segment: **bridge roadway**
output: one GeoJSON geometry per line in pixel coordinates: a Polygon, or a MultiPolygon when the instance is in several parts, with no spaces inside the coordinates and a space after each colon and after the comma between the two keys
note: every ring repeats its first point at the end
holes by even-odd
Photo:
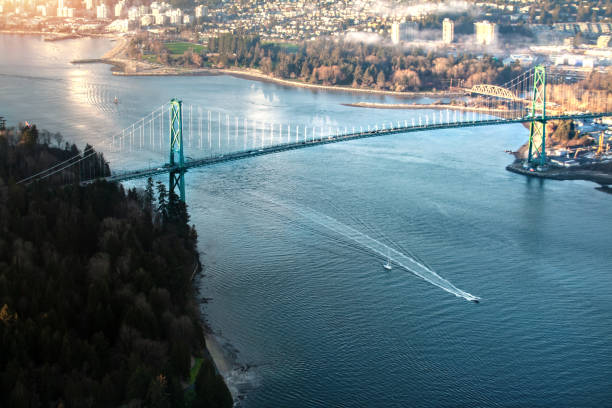
{"type": "MultiPolygon", "coordinates": [[[[208,166],[258,156],[325,144],[365,138],[418,131],[496,125],[531,122],[533,118],[525,117],[514,119],[503,119],[499,118],[489,120],[454,122],[416,126],[401,127],[366,131],[335,136],[331,135],[322,138],[272,146],[221,155],[214,157],[192,160],[185,163],[185,169],[208,166]]],[[[107,181],[124,181],[134,179],[143,178],[179,170],[179,166],[170,166],[166,164],[162,167],[142,169],[115,174],[103,179],[107,181]]],[[[612,116],[612,112],[604,113],[590,113],[570,115],[547,116],[545,120],[589,119],[612,116]]],[[[89,183],[96,180],[91,180],[82,183],[89,183]]]]}

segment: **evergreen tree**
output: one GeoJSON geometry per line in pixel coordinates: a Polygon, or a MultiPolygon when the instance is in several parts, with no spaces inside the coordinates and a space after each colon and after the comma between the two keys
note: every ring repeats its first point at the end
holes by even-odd
{"type": "Polygon", "coordinates": [[[160,181],[157,182],[158,199],[158,203],[157,212],[161,219],[161,223],[165,223],[168,218],[168,194],[165,185],[160,181]]]}

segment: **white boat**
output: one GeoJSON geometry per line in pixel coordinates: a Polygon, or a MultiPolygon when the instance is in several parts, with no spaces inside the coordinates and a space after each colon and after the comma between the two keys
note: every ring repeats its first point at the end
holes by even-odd
{"type": "Polygon", "coordinates": [[[384,265],[383,263],[383,268],[387,270],[391,270],[392,269],[392,265],[390,264],[389,251],[388,252],[387,262],[384,265]]]}
{"type": "Polygon", "coordinates": [[[119,102],[118,98],[115,96],[113,103],[116,104],[120,103],[119,102]]]}

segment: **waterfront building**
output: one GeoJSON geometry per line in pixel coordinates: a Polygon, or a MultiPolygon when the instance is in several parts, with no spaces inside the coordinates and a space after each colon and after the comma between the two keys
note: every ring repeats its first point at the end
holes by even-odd
{"type": "Polygon", "coordinates": [[[152,2],[150,7],[151,9],[151,14],[156,15],[157,15],[161,14],[162,6],[157,2],[152,2]]]}
{"type": "Polygon", "coordinates": [[[104,3],[99,5],[96,8],[96,15],[97,19],[108,19],[110,15],[109,10],[109,9],[104,3]]]}
{"type": "Polygon", "coordinates": [[[165,25],[168,21],[168,17],[164,14],[154,14],[155,22],[156,25],[161,25],[161,26],[165,25]]]}
{"type": "Polygon", "coordinates": [[[443,27],[442,39],[444,43],[449,44],[453,42],[454,40],[454,22],[448,18],[444,18],[442,25],[443,27]]]}
{"type": "Polygon", "coordinates": [[[140,15],[140,11],[138,7],[131,7],[128,11],[128,19],[132,21],[137,20],[139,19],[140,15]]]}
{"type": "Polygon", "coordinates": [[[71,18],[74,17],[75,11],[75,9],[64,6],[62,7],[57,9],[57,17],[71,18]]]}
{"type": "Polygon", "coordinates": [[[146,27],[152,25],[155,21],[155,19],[153,15],[152,15],[147,14],[140,17],[140,25],[144,27],[146,27]]]}
{"type": "Polygon", "coordinates": [[[195,16],[196,18],[200,18],[207,15],[208,10],[206,6],[202,5],[198,5],[195,9],[195,16]]]}
{"type": "Polygon", "coordinates": [[[182,20],[182,14],[183,16],[182,10],[177,8],[170,11],[169,10],[170,24],[176,25],[181,24],[182,20]]]}
{"type": "Polygon", "coordinates": [[[193,22],[193,17],[191,16],[192,15],[187,14],[183,15],[183,24],[187,24],[186,25],[194,23],[193,22]]]}
{"type": "Polygon", "coordinates": [[[37,14],[44,17],[47,16],[47,7],[44,5],[39,5],[36,7],[37,13],[37,14]]]}
{"type": "Polygon", "coordinates": [[[485,20],[480,22],[476,22],[475,25],[476,40],[477,44],[484,45],[488,45],[493,44],[496,40],[496,24],[485,20]]]}
{"type": "Polygon", "coordinates": [[[115,17],[120,17],[123,15],[125,8],[125,1],[122,0],[117,3],[114,8],[114,13],[115,17]]]}
{"type": "Polygon", "coordinates": [[[129,31],[129,20],[125,19],[118,19],[116,20],[115,20],[110,24],[106,27],[108,31],[125,32],[129,31]]]}
{"type": "Polygon", "coordinates": [[[597,42],[597,47],[600,48],[606,48],[610,46],[610,41],[611,43],[612,36],[608,35],[602,35],[598,37],[597,42]]]}

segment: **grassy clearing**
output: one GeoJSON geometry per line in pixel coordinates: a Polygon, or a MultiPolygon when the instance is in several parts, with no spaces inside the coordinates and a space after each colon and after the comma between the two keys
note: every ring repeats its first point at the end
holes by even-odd
{"type": "Polygon", "coordinates": [[[189,385],[194,384],[196,379],[197,375],[198,374],[203,362],[203,358],[199,357],[197,357],[190,371],[190,380],[189,385]]]}
{"type": "Polygon", "coordinates": [[[184,394],[186,406],[191,406],[192,402],[194,401],[196,396],[194,384],[200,369],[203,363],[203,358],[197,357],[194,362],[193,366],[191,368],[189,378],[189,382],[184,394]]]}
{"type": "Polygon", "coordinates": [[[198,54],[202,52],[206,48],[200,44],[191,43],[187,42],[172,42],[170,43],[166,43],[165,46],[172,55],[181,55],[189,49],[198,54]]]}
{"type": "Polygon", "coordinates": [[[152,54],[145,54],[144,56],[143,54],[143,59],[148,62],[153,63],[157,63],[157,56],[152,54]]]}
{"type": "Polygon", "coordinates": [[[265,42],[261,44],[268,45],[266,44],[274,45],[288,52],[296,52],[300,48],[297,44],[281,42],[265,42]]]}

